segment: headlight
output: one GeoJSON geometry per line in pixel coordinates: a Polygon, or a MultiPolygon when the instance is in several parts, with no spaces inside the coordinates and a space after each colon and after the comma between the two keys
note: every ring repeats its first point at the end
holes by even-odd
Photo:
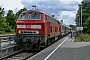
{"type": "Polygon", "coordinates": [[[19,33],[21,33],[20,29],[18,32],[19,33]]]}
{"type": "Polygon", "coordinates": [[[37,31],[36,34],[39,34],[39,31],[37,31]]]}

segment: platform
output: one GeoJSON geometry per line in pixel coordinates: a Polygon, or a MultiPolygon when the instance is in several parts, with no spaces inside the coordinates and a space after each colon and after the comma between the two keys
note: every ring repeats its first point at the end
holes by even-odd
{"type": "Polygon", "coordinates": [[[69,35],[65,37],[56,42],[50,46],[45,49],[34,56],[33,56],[30,58],[26,60],[90,60],[90,42],[74,42],[74,38],[70,38],[70,35],[69,35]]]}

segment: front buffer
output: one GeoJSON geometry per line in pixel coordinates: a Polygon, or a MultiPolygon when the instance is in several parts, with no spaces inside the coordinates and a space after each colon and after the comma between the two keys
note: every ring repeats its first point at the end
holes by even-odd
{"type": "Polygon", "coordinates": [[[25,50],[33,50],[40,49],[40,40],[41,36],[39,35],[35,35],[23,34],[16,34],[15,37],[15,39],[14,39],[17,45],[21,46],[19,47],[25,50]]]}

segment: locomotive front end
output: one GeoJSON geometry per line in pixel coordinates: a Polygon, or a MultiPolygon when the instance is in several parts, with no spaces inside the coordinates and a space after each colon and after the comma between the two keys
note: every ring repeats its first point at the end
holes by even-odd
{"type": "Polygon", "coordinates": [[[43,30],[42,26],[42,22],[41,13],[37,12],[38,11],[34,11],[28,10],[30,11],[26,11],[22,13],[21,13],[16,23],[17,27],[16,26],[16,31],[15,42],[21,47],[25,49],[31,49],[40,48],[40,41],[42,36],[41,35],[43,32],[42,28],[43,30]]]}

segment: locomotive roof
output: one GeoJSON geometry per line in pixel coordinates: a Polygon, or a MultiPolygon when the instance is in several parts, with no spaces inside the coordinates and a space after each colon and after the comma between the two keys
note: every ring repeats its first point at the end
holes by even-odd
{"type": "Polygon", "coordinates": [[[36,12],[43,13],[48,15],[50,15],[44,12],[45,11],[37,10],[27,10],[21,13],[26,13],[31,11],[36,12]]]}
{"type": "Polygon", "coordinates": [[[53,17],[49,14],[43,11],[39,10],[28,10],[21,13],[26,13],[31,11],[41,13],[43,13],[53,18],[59,22],[60,22],[61,25],[68,27],[68,26],[63,23],[55,18],[56,17],[53,17]]]}
{"type": "Polygon", "coordinates": [[[59,22],[60,22],[61,25],[61,21],[58,20],[54,17],[53,17],[49,14],[41,10],[28,10],[21,13],[26,13],[31,11],[36,12],[43,13],[53,18],[59,22]]]}

